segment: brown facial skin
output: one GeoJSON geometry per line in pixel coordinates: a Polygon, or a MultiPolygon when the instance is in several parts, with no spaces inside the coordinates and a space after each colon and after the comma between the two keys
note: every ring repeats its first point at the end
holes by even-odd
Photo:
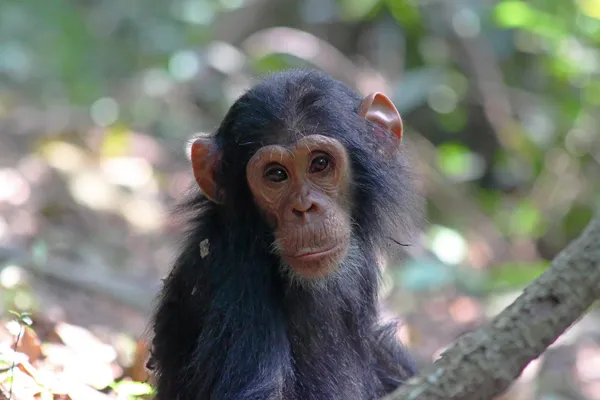
{"type": "Polygon", "coordinates": [[[246,172],[249,185],[257,204],[265,213],[274,226],[276,240],[275,245],[282,260],[292,268],[295,273],[306,278],[314,278],[327,275],[337,266],[347,253],[351,231],[348,205],[349,161],[345,148],[335,139],[319,135],[309,135],[297,141],[293,147],[289,148],[277,145],[263,147],[253,156],[247,166],[246,172]]]}

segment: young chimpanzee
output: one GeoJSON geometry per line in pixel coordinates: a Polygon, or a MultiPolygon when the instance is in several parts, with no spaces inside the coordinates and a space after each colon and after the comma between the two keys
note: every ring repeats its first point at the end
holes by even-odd
{"type": "Polygon", "coordinates": [[[406,238],[421,209],[421,202],[413,189],[407,162],[401,151],[402,121],[395,107],[386,96],[378,92],[363,98],[342,83],[318,71],[293,70],[272,75],[241,96],[230,109],[214,136],[197,138],[191,148],[193,172],[201,191],[184,205],[192,213],[189,234],[162,291],[153,323],[152,361],[158,400],[244,399],[323,400],[375,399],[392,391],[416,371],[411,357],[396,339],[396,326],[378,324],[378,274],[382,256],[390,256],[393,245],[406,238]]]}

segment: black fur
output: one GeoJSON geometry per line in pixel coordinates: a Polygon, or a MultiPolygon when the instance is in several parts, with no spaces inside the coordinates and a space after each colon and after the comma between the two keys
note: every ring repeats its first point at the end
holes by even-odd
{"type": "Polygon", "coordinates": [[[320,72],[296,70],[272,75],[247,92],[233,104],[213,138],[224,155],[216,178],[225,194],[223,204],[215,205],[197,192],[182,208],[191,215],[189,232],[171,273],[165,281],[154,320],[153,360],[156,376],[157,400],[235,399],[322,400],[375,399],[391,391],[416,372],[411,357],[395,339],[395,326],[379,326],[377,321],[378,269],[376,259],[377,251],[389,252],[391,241],[405,240],[420,212],[420,201],[412,187],[406,157],[383,157],[378,151],[392,143],[374,134],[380,128],[360,117],[357,112],[361,97],[345,85],[320,72]],[[346,147],[351,159],[353,236],[349,254],[337,273],[317,283],[297,282],[282,272],[276,255],[270,252],[273,236],[253,202],[245,177],[245,166],[252,155],[262,146],[274,143],[288,143],[303,134],[318,133],[336,138],[346,147]],[[209,252],[205,259],[200,256],[200,243],[208,238],[209,252]]]}

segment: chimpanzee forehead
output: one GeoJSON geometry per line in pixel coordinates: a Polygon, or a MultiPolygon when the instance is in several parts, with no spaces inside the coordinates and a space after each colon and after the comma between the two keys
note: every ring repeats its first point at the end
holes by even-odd
{"type": "Polygon", "coordinates": [[[227,147],[242,146],[247,148],[277,144],[284,146],[291,146],[299,140],[309,135],[339,136],[341,128],[344,124],[340,124],[342,119],[354,118],[358,117],[353,111],[351,115],[341,113],[326,106],[303,109],[294,107],[276,112],[261,112],[255,108],[246,108],[238,113],[237,118],[228,129],[220,129],[220,135],[224,141],[223,144],[227,147]]]}
{"type": "Polygon", "coordinates": [[[287,71],[269,77],[245,93],[234,103],[224,119],[217,133],[217,141],[222,149],[236,159],[242,161],[263,146],[278,144],[286,147],[291,146],[304,136],[315,134],[334,137],[342,141],[352,135],[357,125],[358,117],[357,110],[361,100],[359,95],[347,86],[316,71],[287,71]]]}

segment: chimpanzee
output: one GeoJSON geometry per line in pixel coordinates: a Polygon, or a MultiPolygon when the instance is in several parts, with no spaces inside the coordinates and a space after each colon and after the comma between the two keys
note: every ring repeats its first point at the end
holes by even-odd
{"type": "Polygon", "coordinates": [[[240,97],[232,106],[214,135],[196,138],[191,147],[192,170],[201,193],[194,193],[181,208],[190,213],[188,234],[170,275],[166,277],[153,322],[152,363],[155,374],[156,398],[160,400],[230,399],[234,400],[267,399],[297,400],[376,399],[392,391],[415,373],[414,361],[396,338],[397,326],[378,321],[378,289],[380,259],[396,254],[393,249],[410,236],[421,210],[421,200],[414,190],[407,158],[401,153],[402,121],[392,102],[381,92],[363,98],[344,84],[317,70],[291,70],[270,75],[240,97]]]}

